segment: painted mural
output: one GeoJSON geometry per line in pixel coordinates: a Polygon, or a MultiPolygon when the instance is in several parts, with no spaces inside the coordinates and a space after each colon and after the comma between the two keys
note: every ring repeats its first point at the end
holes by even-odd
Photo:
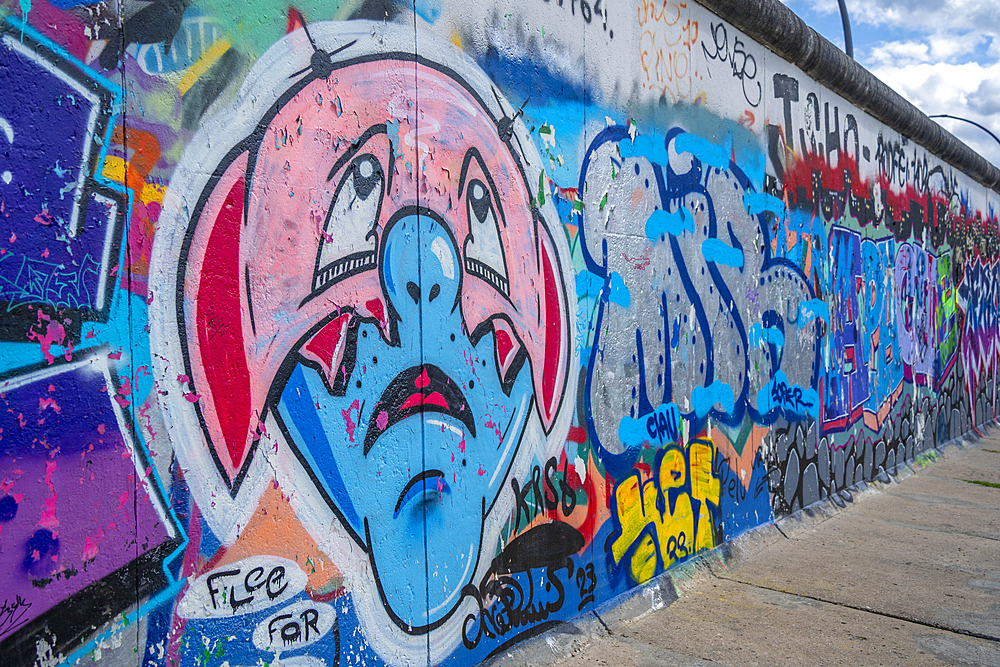
{"type": "Polygon", "coordinates": [[[13,665],[290,666],[474,664],[599,606],[746,531],[821,501],[848,503],[857,484],[885,478],[899,465],[997,417],[999,196],[865,114],[695,3],[520,0],[482,5],[454,0],[305,2],[3,0],[0,40],[0,323],[0,662],[13,665]]]}

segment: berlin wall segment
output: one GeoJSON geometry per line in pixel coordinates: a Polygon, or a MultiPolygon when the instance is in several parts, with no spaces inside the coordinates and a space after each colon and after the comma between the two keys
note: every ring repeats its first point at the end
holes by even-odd
{"type": "Polygon", "coordinates": [[[704,550],[883,473],[997,417],[998,195],[873,118],[697,3],[564,0],[249,3],[209,0],[134,3],[4,0],[0,55],[0,577],[0,661],[5,664],[232,665],[472,664],[600,605],[704,550]]]}

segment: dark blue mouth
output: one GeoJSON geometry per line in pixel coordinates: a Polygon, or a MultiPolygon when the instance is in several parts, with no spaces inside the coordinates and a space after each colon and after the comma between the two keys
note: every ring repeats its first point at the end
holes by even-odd
{"type": "Polygon", "coordinates": [[[444,477],[444,473],[439,470],[427,470],[411,479],[400,494],[394,510],[393,519],[397,518],[404,507],[412,500],[427,491],[450,494],[451,490],[444,477]]]}

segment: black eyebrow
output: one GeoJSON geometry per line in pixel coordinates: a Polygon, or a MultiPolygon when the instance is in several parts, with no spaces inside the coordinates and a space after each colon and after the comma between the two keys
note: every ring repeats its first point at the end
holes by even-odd
{"type": "Polygon", "coordinates": [[[387,124],[382,124],[374,125],[369,128],[356,140],[352,143],[351,148],[342,155],[334,165],[328,175],[327,180],[330,181],[360,150],[371,138],[377,134],[387,134],[387,124]]]}
{"type": "Polygon", "coordinates": [[[463,161],[458,188],[459,195],[463,194],[467,172],[473,158],[478,162],[481,170],[485,177],[492,192],[493,199],[495,203],[495,207],[498,211],[504,226],[507,227],[504,209],[500,200],[499,194],[491,174],[487,168],[481,154],[476,147],[470,147],[466,153],[463,161]]]}

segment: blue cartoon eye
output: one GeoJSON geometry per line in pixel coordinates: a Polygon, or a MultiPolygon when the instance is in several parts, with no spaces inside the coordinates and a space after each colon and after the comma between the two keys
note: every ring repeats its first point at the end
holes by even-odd
{"type": "Polygon", "coordinates": [[[465,271],[486,281],[509,299],[510,294],[509,281],[496,209],[488,187],[481,180],[471,179],[466,190],[467,212],[469,228],[469,234],[466,239],[464,251],[465,259],[465,271]]]}
{"type": "Polygon", "coordinates": [[[326,219],[319,247],[312,289],[317,292],[340,280],[375,268],[375,262],[377,241],[375,226],[378,220],[385,186],[385,179],[382,166],[374,155],[367,153],[356,157],[344,171],[326,219]]]}

